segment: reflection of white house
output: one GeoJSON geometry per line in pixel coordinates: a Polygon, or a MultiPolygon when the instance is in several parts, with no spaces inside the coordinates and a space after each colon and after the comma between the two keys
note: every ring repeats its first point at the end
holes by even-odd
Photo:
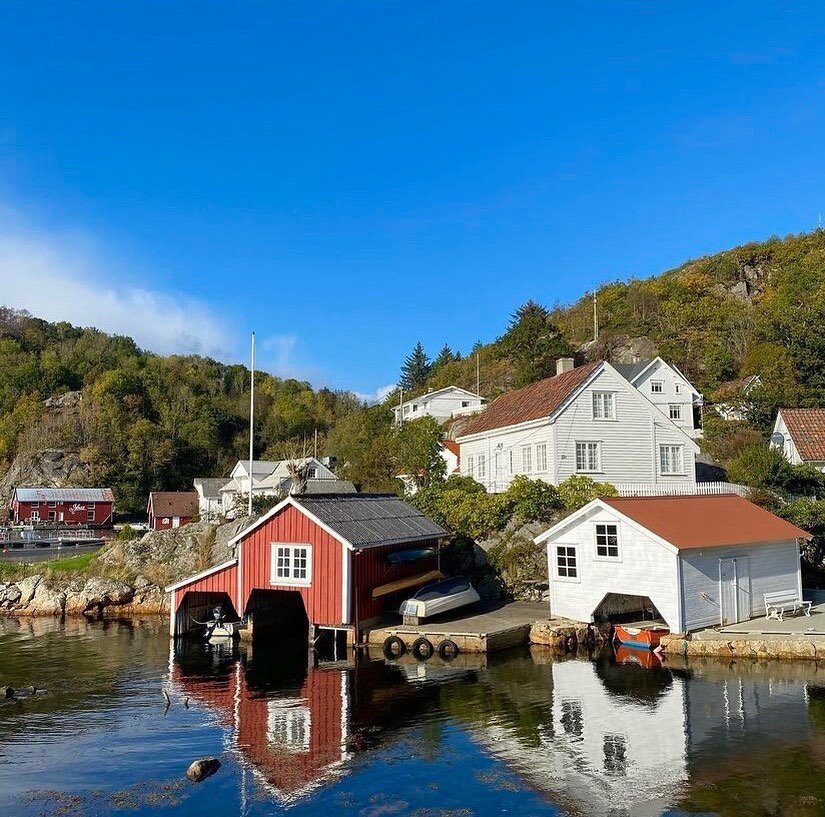
{"type": "Polygon", "coordinates": [[[783,408],[778,412],[771,438],[771,446],[779,449],[791,464],[809,464],[825,472],[825,409],[817,408],[799,408],[789,409],[783,408]]]}
{"type": "Polygon", "coordinates": [[[479,395],[455,386],[448,386],[407,400],[394,407],[395,420],[396,424],[401,422],[420,418],[426,416],[432,417],[441,423],[454,417],[474,413],[481,410],[484,404],[484,399],[479,395]]]}
{"type": "MultiPolygon", "coordinates": [[[[557,484],[577,473],[598,480],[616,484],[656,485],[659,490],[690,491],[695,489],[695,456],[699,450],[687,427],[674,424],[662,406],[657,406],[607,362],[592,362],[576,368],[572,357],[557,360],[557,375],[500,396],[477,418],[473,418],[457,440],[461,447],[461,472],[474,478],[492,492],[505,491],[514,476],[519,474],[557,484]]],[[[693,399],[686,393],[687,405],[693,399]]]]}
{"type": "Polygon", "coordinates": [[[798,540],[810,537],[805,531],[736,495],[610,498],[594,500],[535,539],[547,547],[552,615],[582,621],[645,610],[652,606],[674,633],[741,621],[765,614],[764,593],[787,591],[801,593],[801,576],[798,540]]]}
{"type": "Polygon", "coordinates": [[[650,360],[645,360],[629,364],[614,364],[614,368],[650,401],[656,405],[678,426],[694,437],[701,436],[701,430],[698,426],[696,415],[703,402],[702,395],[675,366],[666,362],[660,356],[650,360]]]}

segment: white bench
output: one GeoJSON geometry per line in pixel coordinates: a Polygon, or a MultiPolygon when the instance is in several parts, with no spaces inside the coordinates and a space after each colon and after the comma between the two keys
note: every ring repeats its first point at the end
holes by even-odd
{"type": "Polygon", "coordinates": [[[810,616],[811,606],[812,602],[803,600],[796,589],[792,590],[780,591],[764,594],[764,598],[766,611],[766,618],[782,621],[786,612],[795,615],[802,610],[805,616],[810,616]]]}

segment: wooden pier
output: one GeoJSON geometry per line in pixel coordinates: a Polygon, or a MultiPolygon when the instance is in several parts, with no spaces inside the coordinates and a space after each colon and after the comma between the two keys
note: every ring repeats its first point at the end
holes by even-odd
{"type": "Polygon", "coordinates": [[[367,644],[380,647],[390,636],[401,638],[408,650],[417,639],[424,637],[435,647],[444,640],[452,640],[463,653],[489,653],[527,644],[532,623],[549,618],[549,606],[545,603],[512,602],[504,604],[498,603],[470,608],[470,612],[460,617],[453,615],[440,617],[415,626],[411,625],[379,623],[376,627],[367,630],[367,644]]]}

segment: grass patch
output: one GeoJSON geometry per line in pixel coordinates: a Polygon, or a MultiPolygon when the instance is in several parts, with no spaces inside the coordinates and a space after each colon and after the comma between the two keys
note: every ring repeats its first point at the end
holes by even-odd
{"type": "Polygon", "coordinates": [[[73,575],[83,575],[89,570],[97,551],[93,551],[72,556],[58,558],[53,560],[29,563],[15,562],[0,562],[0,581],[16,581],[32,575],[39,574],[49,577],[63,577],[73,575]]]}

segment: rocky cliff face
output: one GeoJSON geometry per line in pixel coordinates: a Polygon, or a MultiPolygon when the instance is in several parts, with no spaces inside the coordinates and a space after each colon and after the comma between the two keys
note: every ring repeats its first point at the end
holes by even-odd
{"type": "Polygon", "coordinates": [[[52,448],[32,452],[22,453],[16,457],[8,471],[0,481],[0,502],[5,506],[9,501],[16,486],[56,487],[89,486],[91,477],[91,466],[82,460],[78,452],[52,448]]]}

